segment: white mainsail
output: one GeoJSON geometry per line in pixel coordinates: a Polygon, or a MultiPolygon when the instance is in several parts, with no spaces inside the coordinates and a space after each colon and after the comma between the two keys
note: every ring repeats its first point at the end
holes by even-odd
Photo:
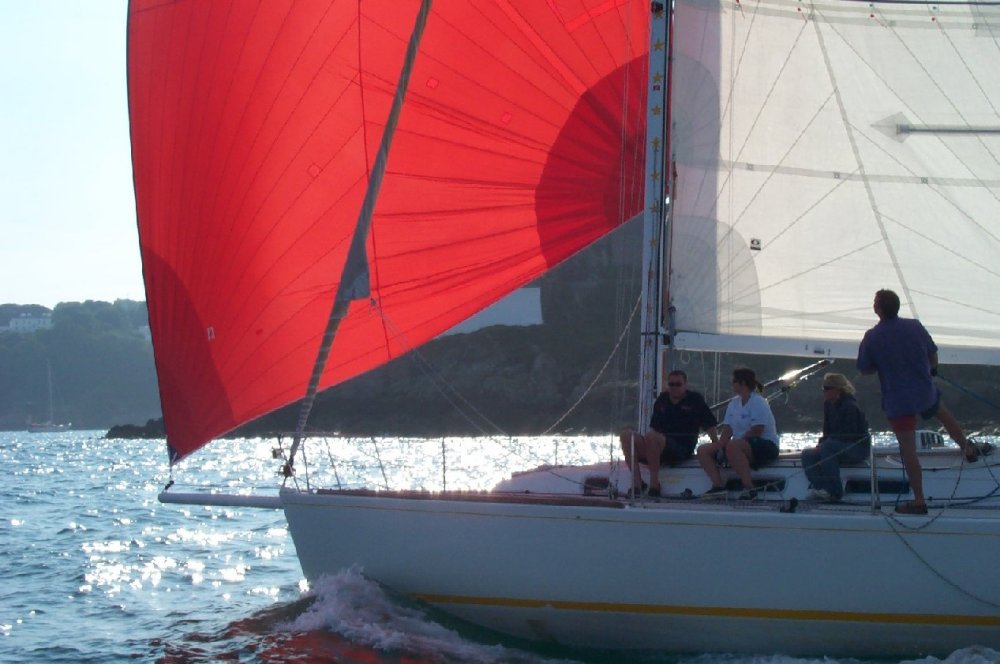
{"type": "Polygon", "coordinates": [[[876,288],[894,288],[903,300],[901,315],[919,318],[937,340],[943,362],[1000,364],[1000,157],[1000,6],[975,3],[899,3],[679,0],[675,18],[671,139],[677,174],[671,240],[673,254],[669,298],[675,310],[676,348],[853,357],[863,332],[876,322],[870,305],[876,288]]]}

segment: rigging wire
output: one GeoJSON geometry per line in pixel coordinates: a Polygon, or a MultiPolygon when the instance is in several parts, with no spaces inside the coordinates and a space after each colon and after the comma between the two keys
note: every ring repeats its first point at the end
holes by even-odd
{"type": "MultiPolygon", "coordinates": [[[[929,571],[947,585],[953,588],[959,593],[988,606],[995,608],[1000,608],[1000,604],[979,595],[974,592],[963,587],[947,577],[934,565],[925,559],[903,535],[903,530],[916,530],[908,527],[898,518],[889,512],[882,515],[892,531],[911,554],[929,571]],[[897,525],[902,526],[902,529],[896,529],[897,525]]],[[[938,518],[937,516],[927,521],[924,528],[938,518]]]]}
{"type": "Polygon", "coordinates": [[[432,383],[442,396],[454,409],[460,415],[481,434],[486,436],[495,435],[508,435],[501,426],[494,422],[471,403],[446,377],[436,370],[433,364],[421,351],[420,346],[413,343],[408,337],[405,331],[398,327],[377,302],[375,306],[379,316],[394,339],[401,341],[403,347],[409,349],[408,354],[426,377],[430,379],[432,383]],[[492,428],[492,432],[486,431],[482,422],[492,428]],[[474,421],[473,416],[480,418],[481,422],[474,421]],[[468,409],[468,414],[463,408],[468,409]]]}
{"type": "Polygon", "coordinates": [[[990,406],[1000,412],[1000,405],[968,389],[938,372],[936,377],[956,388],[962,392],[990,406]]]}
{"type": "MultiPolygon", "coordinates": [[[[407,336],[380,307],[376,306],[377,311],[394,338],[401,341],[403,346],[410,349],[408,354],[416,360],[419,367],[432,382],[449,404],[485,437],[496,437],[497,433],[489,434],[478,424],[459,406],[458,401],[471,412],[495,428],[500,435],[510,437],[501,427],[493,422],[467,399],[442,375],[434,368],[433,364],[420,353],[419,347],[414,346],[407,336]]],[[[502,440],[495,441],[509,454],[525,461],[547,465],[548,460],[530,451],[529,455],[525,455],[521,449],[517,449],[511,444],[502,440]]],[[[638,301],[629,318],[628,326],[621,335],[598,374],[598,378],[602,375],[604,370],[616,355],[623,339],[628,337],[627,333],[638,309],[638,301]]],[[[541,435],[548,435],[592,390],[596,383],[596,379],[590,384],[582,397],[563,415],[541,435]]],[[[561,474],[551,468],[545,468],[546,472],[565,481],[582,486],[584,483],[561,474]]]]}
{"type": "Polygon", "coordinates": [[[624,341],[628,339],[632,324],[639,309],[641,302],[641,296],[636,302],[628,319],[619,337],[604,363],[598,371],[594,378],[581,395],[553,424],[543,431],[541,435],[547,435],[575,410],[579,405],[592,391],[613,359],[618,355],[618,350],[624,341]]]}

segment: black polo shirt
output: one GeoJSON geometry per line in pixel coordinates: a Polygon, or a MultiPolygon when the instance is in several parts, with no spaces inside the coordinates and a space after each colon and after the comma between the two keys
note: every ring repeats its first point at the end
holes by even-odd
{"type": "Polygon", "coordinates": [[[671,401],[668,392],[662,392],[655,401],[650,422],[650,428],[676,440],[693,450],[701,431],[717,425],[717,420],[701,394],[691,390],[687,390],[684,397],[676,404],[671,401]]]}

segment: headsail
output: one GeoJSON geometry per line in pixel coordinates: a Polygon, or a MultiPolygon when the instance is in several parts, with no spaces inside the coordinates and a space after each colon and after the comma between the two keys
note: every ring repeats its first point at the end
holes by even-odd
{"type": "Polygon", "coordinates": [[[876,288],[894,288],[904,301],[902,315],[920,318],[942,348],[942,361],[1000,363],[1000,67],[1000,8],[994,4],[893,2],[678,0],[674,45],[673,138],[678,177],[674,200],[672,299],[678,347],[783,354],[853,356],[864,330],[875,323],[871,302],[876,288]]]}
{"type": "MultiPolygon", "coordinates": [[[[177,458],[242,423],[302,397],[325,325],[419,2],[402,0],[213,2],[132,0],[129,11],[129,97],[137,209],[148,304],[168,440],[177,458]]],[[[635,1],[437,0],[429,18],[373,220],[367,248],[372,302],[354,303],[340,329],[320,385],[325,388],[399,356],[502,297],[632,217],[642,208],[644,103],[649,3],[635,1]]]]}

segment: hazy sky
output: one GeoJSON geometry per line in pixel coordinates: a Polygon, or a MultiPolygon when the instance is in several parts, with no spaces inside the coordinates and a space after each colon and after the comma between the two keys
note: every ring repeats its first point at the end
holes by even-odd
{"type": "Polygon", "coordinates": [[[61,301],[144,299],[132,190],[126,92],[125,60],[126,0],[0,0],[0,241],[0,303],[42,304],[51,307],[61,301]]]}

